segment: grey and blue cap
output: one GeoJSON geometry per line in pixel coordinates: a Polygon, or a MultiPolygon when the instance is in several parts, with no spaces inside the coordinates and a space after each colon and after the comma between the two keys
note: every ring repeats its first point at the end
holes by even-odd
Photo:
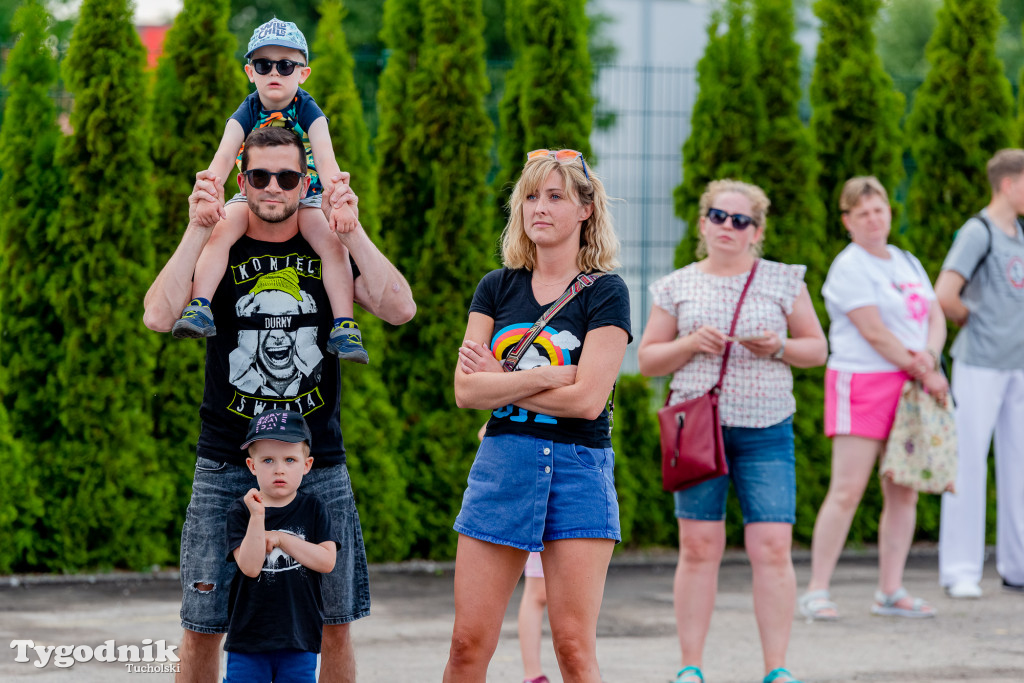
{"type": "Polygon", "coordinates": [[[305,37],[294,22],[286,22],[274,18],[255,29],[248,45],[248,49],[245,58],[249,59],[254,51],[262,47],[269,46],[277,46],[300,50],[308,62],[308,50],[305,37]]]}
{"type": "Polygon", "coordinates": [[[306,442],[311,448],[312,442],[310,430],[302,414],[294,411],[284,410],[268,410],[254,417],[250,422],[245,443],[242,444],[241,449],[246,449],[254,441],[266,439],[290,443],[306,442]]]}

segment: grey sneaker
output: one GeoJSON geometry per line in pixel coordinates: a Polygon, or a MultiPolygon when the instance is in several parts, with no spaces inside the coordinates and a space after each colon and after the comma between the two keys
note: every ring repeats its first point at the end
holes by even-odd
{"type": "Polygon", "coordinates": [[[337,325],[332,329],[326,349],[340,359],[362,364],[367,364],[369,359],[361,340],[361,332],[357,326],[347,326],[337,325]]]}
{"type": "Polygon", "coordinates": [[[202,304],[198,299],[193,299],[183,311],[181,316],[174,324],[171,331],[173,337],[178,339],[211,337],[216,335],[216,328],[210,307],[202,304]]]}

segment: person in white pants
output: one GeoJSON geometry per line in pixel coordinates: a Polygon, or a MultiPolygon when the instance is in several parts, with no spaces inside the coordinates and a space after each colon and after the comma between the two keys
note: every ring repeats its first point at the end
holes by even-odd
{"type": "Polygon", "coordinates": [[[954,358],[952,393],[956,406],[958,441],[958,472],[955,492],[942,495],[939,554],[940,583],[952,598],[980,598],[984,558],[988,448],[994,432],[997,496],[997,528],[996,567],[1006,589],[1024,592],[1024,344],[1020,338],[1024,327],[1024,231],[1019,216],[1024,215],[1024,149],[1002,149],[988,162],[987,171],[993,194],[989,205],[959,229],[934,287],[946,317],[961,327],[951,351],[954,358]]]}

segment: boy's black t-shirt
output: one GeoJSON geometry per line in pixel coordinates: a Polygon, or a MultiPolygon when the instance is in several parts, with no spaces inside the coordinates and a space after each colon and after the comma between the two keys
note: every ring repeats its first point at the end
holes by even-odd
{"type": "MultiPolygon", "coordinates": [[[[552,318],[520,360],[517,371],[550,365],[577,365],[587,332],[600,327],[616,326],[626,331],[632,342],[628,288],[618,275],[606,274],[590,286],[586,287],[552,318]]],[[[502,360],[554,301],[538,303],[533,294],[531,283],[532,272],[527,270],[502,268],[489,273],[479,282],[469,311],[485,314],[495,321],[490,347],[496,358],[502,360]]],[[[511,404],[494,411],[487,425],[488,435],[516,433],[527,434],[558,442],[579,444],[590,448],[606,448],[611,446],[607,407],[596,420],[542,415],[511,404]]]]}
{"type": "Polygon", "coordinates": [[[261,242],[244,235],[231,247],[227,269],[211,303],[218,334],[207,339],[205,391],[200,411],[202,423],[198,444],[204,458],[244,465],[246,453],[240,449],[252,417],[270,409],[287,409],[303,413],[311,430],[314,467],[345,463],[345,454],[339,418],[340,378],[337,358],[325,352],[333,320],[331,307],[323,285],[321,259],[300,234],[284,242],[261,242]]]}
{"type": "MultiPolygon", "coordinates": [[[[260,576],[252,579],[238,570],[231,584],[229,599],[229,626],[224,649],[232,652],[255,653],[284,649],[320,652],[323,621],[323,604],[320,573],[304,567],[277,547],[265,560],[260,576]]],[[[266,507],[265,529],[290,533],[311,543],[318,544],[329,540],[341,544],[332,528],[329,512],[317,496],[297,492],[295,499],[285,507],[266,507]]],[[[226,528],[230,560],[234,560],[234,550],[241,546],[251,518],[243,497],[234,502],[228,510],[226,528]]]]}

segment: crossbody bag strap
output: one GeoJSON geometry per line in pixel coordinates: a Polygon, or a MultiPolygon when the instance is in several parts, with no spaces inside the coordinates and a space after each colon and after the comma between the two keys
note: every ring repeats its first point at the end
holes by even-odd
{"type": "Polygon", "coordinates": [[[551,319],[572,300],[584,288],[589,286],[606,273],[599,272],[591,274],[580,273],[561,296],[550,306],[513,348],[502,363],[502,367],[505,372],[510,372],[514,371],[526,351],[551,319]]]}
{"type": "MultiPolygon", "coordinates": [[[[733,337],[742,305],[753,279],[760,261],[760,259],[756,259],[753,264],[736,306],[730,327],[729,337],[733,337]]],[[[732,342],[727,340],[723,356],[719,377],[717,382],[711,390],[715,393],[720,392],[730,354],[732,342]]]]}

